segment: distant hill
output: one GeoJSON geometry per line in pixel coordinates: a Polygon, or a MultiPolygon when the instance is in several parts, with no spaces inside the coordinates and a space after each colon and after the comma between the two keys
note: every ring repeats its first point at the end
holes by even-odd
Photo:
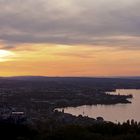
{"type": "Polygon", "coordinates": [[[113,77],[111,78],[115,78],[128,79],[140,79],[140,76],[121,76],[119,77],[113,77]]]}
{"type": "Polygon", "coordinates": [[[0,79],[13,80],[24,80],[31,81],[38,80],[36,81],[40,80],[38,81],[43,80],[44,80],[48,77],[42,76],[15,76],[11,77],[1,77],[0,79]]]}
{"type": "Polygon", "coordinates": [[[60,80],[61,78],[62,82],[64,80],[77,80],[75,81],[79,80],[77,81],[82,80],[96,80],[100,79],[98,80],[104,79],[102,80],[109,79],[129,79],[140,80],[140,76],[132,76],[124,77],[125,76],[116,77],[118,76],[114,77],[54,77],[40,76],[15,76],[11,77],[0,77],[1,81],[2,79],[5,80],[14,80],[29,81],[44,81],[53,80],[51,81],[60,80]]]}

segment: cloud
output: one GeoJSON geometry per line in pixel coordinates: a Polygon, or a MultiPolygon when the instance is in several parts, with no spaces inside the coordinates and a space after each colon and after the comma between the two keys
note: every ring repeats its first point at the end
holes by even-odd
{"type": "Polygon", "coordinates": [[[91,45],[116,46],[123,48],[136,49],[140,49],[140,27],[139,29],[140,21],[140,8],[139,10],[140,1],[138,0],[103,0],[55,0],[11,0],[0,0],[0,39],[8,44],[8,46],[12,46],[9,44],[18,43],[41,43],[64,44],[87,44],[91,45]]]}

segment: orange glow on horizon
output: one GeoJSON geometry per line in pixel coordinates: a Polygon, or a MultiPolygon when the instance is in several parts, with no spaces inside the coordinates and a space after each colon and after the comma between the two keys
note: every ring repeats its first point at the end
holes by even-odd
{"type": "Polygon", "coordinates": [[[0,60],[6,60],[4,61],[0,61],[0,76],[9,76],[28,75],[32,75],[55,76],[121,76],[136,75],[140,75],[140,50],[124,50],[113,47],[98,46],[68,45],[46,44],[21,44],[16,47],[9,50],[0,51],[0,60]],[[14,56],[10,57],[10,54],[14,54],[14,56]]]}

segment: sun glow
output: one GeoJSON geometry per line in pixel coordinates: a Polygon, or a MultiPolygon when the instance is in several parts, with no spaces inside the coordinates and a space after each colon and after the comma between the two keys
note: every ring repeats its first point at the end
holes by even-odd
{"type": "Polygon", "coordinates": [[[6,50],[0,50],[0,62],[9,61],[12,56],[15,55],[11,52],[6,50]]]}

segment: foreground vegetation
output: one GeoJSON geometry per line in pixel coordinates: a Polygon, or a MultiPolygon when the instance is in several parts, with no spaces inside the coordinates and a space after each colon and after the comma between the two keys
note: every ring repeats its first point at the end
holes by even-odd
{"type": "Polygon", "coordinates": [[[25,113],[29,119],[28,124],[24,125],[12,123],[3,123],[3,118],[1,119],[0,124],[0,131],[1,139],[6,140],[14,139],[15,140],[80,140],[140,140],[140,124],[133,121],[120,124],[116,124],[104,122],[99,122],[93,119],[79,117],[75,119],[73,116],[63,113],[56,112],[54,113],[52,112],[54,108],[62,107],[67,106],[76,106],[88,104],[105,104],[128,103],[126,97],[115,95],[109,95],[104,92],[109,91],[113,91],[116,89],[126,88],[127,89],[140,89],[140,79],[132,79],[98,78],[47,78],[47,77],[39,79],[34,78],[24,79],[16,77],[17,78],[0,78],[0,109],[2,115],[3,113],[3,109],[5,110],[10,107],[11,110],[15,110],[20,111],[25,113]],[[32,125],[32,120],[42,120],[40,121],[35,121],[32,125]]]}
{"type": "Polygon", "coordinates": [[[84,140],[140,140],[140,123],[137,123],[133,121],[129,122],[128,120],[127,122],[122,124],[104,123],[100,123],[94,124],[90,126],[70,125],[63,125],[56,127],[50,127],[51,125],[47,123],[41,123],[34,125],[31,126],[27,125],[9,124],[3,123],[0,124],[1,137],[5,139],[24,140],[79,140],[77,139],[84,140]]]}

